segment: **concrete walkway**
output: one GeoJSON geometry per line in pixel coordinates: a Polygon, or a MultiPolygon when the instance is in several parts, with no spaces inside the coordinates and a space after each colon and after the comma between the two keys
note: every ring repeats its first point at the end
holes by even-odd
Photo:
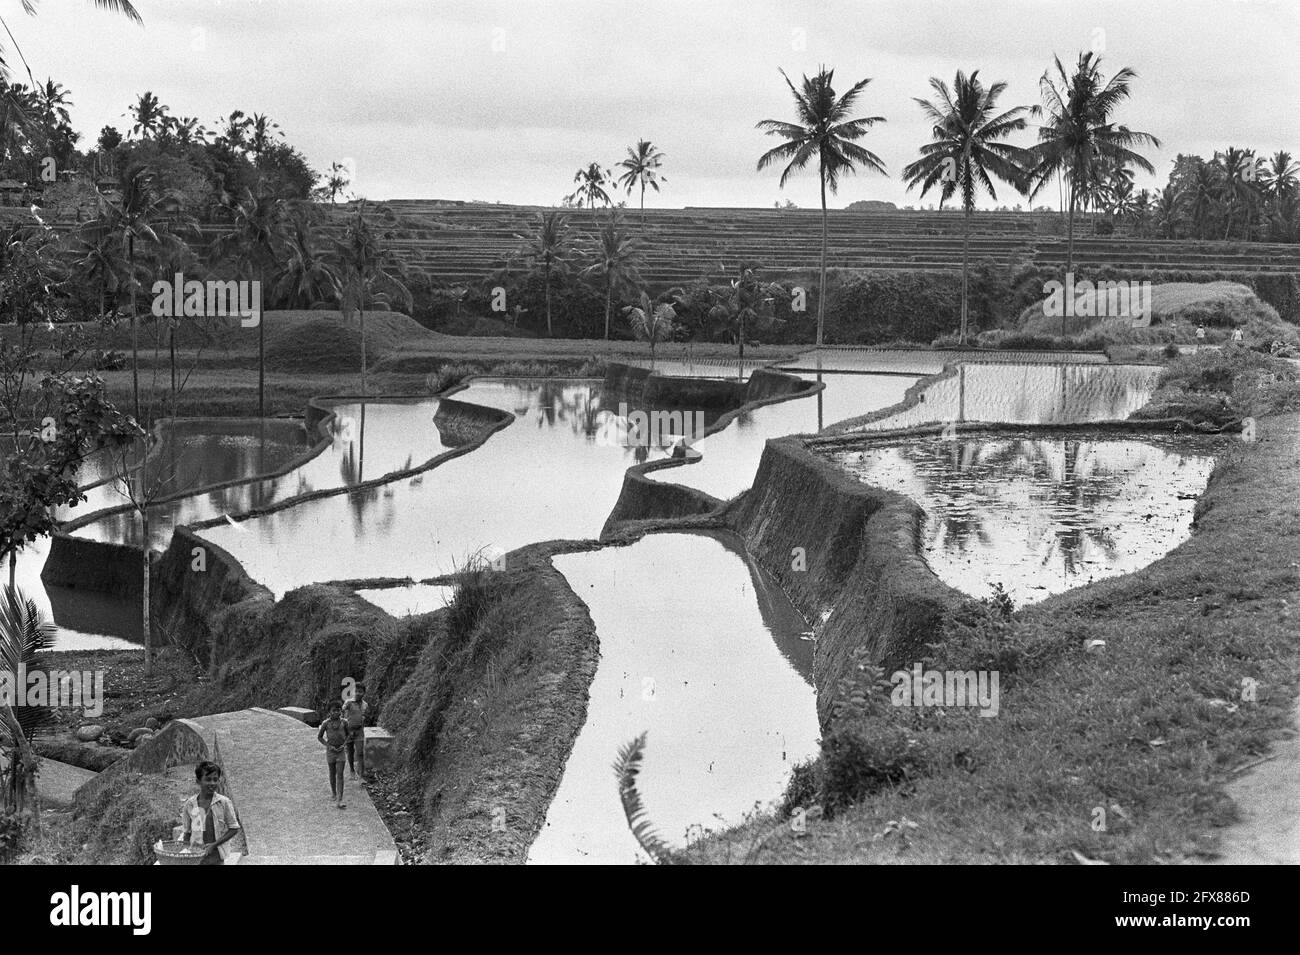
{"type": "Polygon", "coordinates": [[[62,809],[71,807],[74,793],[85,783],[96,777],[97,772],[47,758],[41,757],[37,786],[42,807],[53,809],[62,809]]]}
{"type": "Polygon", "coordinates": [[[1225,830],[1221,838],[1221,854],[1215,863],[1232,865],[1247,864],[1300,864],[1300,704],[1293,715],[1294,736],[1274,744],[1269,754],[1270,760],[1248,771],[1228,785],[1227,792],[1241,811],[1243,819],[1225,830]]]}
{"type": "Polygon", "coordinates": [[[317,731],[286,715],[256,708],[193,718],[211,752],[224,766],[228,791],[242,822],[248,849],[238,864],[396,864],[397,847],[359,778],[346,777],[345,810],[337,809],[331,797],[324,747],[316,740],[317,731]]]}

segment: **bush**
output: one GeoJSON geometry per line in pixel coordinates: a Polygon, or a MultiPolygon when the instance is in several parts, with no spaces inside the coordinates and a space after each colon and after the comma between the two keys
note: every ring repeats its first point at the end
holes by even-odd
{"type": "Polygon", "coordinates": [[[856,720],[837,725],[823,737],[821,745],[821,803],[828,816],[887,787],[902,785],[926,772],[926,759],[923,745],[905,727],[878,721],[856,720]]]}
{"type": "Polygon", "coordinates": [[[16,813],[4,812],[0,814],[0,863],[7,863],[13,860],[21,850],[24,828],[21,821],[16,813]]]}

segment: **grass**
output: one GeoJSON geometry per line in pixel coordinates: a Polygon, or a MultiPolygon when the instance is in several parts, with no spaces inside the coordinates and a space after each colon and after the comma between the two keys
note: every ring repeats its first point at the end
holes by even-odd
{"type": "Polygon", "coordinates": [[[1220,348],[1208,348],[1173,360],[1163,371],[1156,391],[1149,402],[1133,417],[1151,419],[1178,417],[1215,427],[1229,426],[1246,417],[1258,418],[1267,415],[1300,410],[1300,368],[1290,362],[1265,355],[1240,346],[1227,345],[1220,348]]]}
{"type": "MultiPolygon", "coordinates": [[[[969,612],[950,621],[926,665],[939,669],[996,669],[1000,674],[1001,710],[989,719],[963,709],[892,707],[878,699],[868,737],[857,742],[841,740],[839,726],[827,735],[843,747],[855,745],[879,768],[904,767],[859,789],[860,798],[828,819],[811,814],[802,836],[774,814],[696,846],[697,861],[723,861],[741,844],[767,833],[763,861],[831,863],[1071,863],[1085,859],[1119,863],[1175,863],[1211,859],[1218,829],[1237,818],[1223,787],[1235,769],[1248,764],[1287,731],[1300,671],[1300,512],[1300,414],[1262,420],[1259,442],[1240,445],[1223,458],[1198,506],[1196,530],[1188,542],[1143,571],[1068,592],[1004,618],[993,611],[969,612]]],[[[806,769],[797,775],[789,806],[828,803],[844,786],[829,791],[806,769]]]]}

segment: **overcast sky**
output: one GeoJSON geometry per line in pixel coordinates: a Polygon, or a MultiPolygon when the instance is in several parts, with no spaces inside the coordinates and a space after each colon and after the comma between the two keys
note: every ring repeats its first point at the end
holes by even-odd
{"type": "MultiPolygon", "coordinates": [[[[1300,154],[1300,84],[1296,72],[1300,3],[1295,0],[851,0],[608,0],[473,0],[135,0],[145,26],[96,10],[88,0],[44,0],[35,19],[24,15],[18,0],[0,0],[4,15],[38,81],[52,75],[72,90],[74,124],[91,143],[105,123],[129,129],[124,113],[140,92],[151,89],[176,115],[197,116],[208,125],[235,108],[268,113],[318,170],[344,158],[355,164],[355,190],[370,198],[424,197],[553,204],[569,191],[575,169],[593,160],[610,165],[638,138],[650,138],[666,155],[667,184],[650,205],[761,205],[788,198],[804,208],[818,205],[816,173],[798,175],[779,191],[777,171],[755,172],[756,157],[775,142],[753,128],[760,118],[792,118],[791,98],[777,70],[796,76],[825,64],[835,69],[837,89],[871,76],[858,113],[887,117],[863,143],[883,158],[891,175],[861,174],[843,181],[832,207],[869,197],[907,204],[938,202],[906,191],[898,176],[928,134],[913,96],[929,96],[928,79],[963,69],[1009,83],[1005,106],[1038,103],[1038,80],[1055,52],[1069,65],[1082,49],[1099,49],[1106,74],[1128,65],[1140,74],[1119,121],[1160,136],[1163,148],[1149,152],[1162,183],[1177,152],[1209,154],[1230,144],[1300,154]]],[[[15,81],[26,76],[10,41],[3,39],[15,81]]],[[[1015,204],[1015,192],[999,190],[999,201],[1015,204]]]]}

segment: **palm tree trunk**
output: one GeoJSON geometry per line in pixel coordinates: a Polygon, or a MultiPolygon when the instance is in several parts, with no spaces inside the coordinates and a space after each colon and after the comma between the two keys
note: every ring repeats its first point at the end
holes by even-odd
{"type": "Polygon", "coordinates": [[[610,332],[610,322],[612,302],[612,275],[607,276],[607,291],[605,309],[605,325],[604,336],[605,340],[609,340],[610,332]]]}
{"type": "Polygon", "coordinates": [[[152,638],[151,615],[151,580],[149,532],[149,520],[147,502],[142,501],[140,507],[142,531],[142,631],[145,654],[145,676],[151,676],[154,656],[152,638]]]}
{"type": "Polygon", "coordinates": [[[132,368],[134,413],[137,423],[141,423],[140,412],[138,354],[138,324],[136,312],[135,253],[135,240],[132,233],[128,239],[128,256],[131,282],[130,289],[130,300],[132,340],[132,368]]]}
{"type": "Polygon", "coordinates": [[[169,340],[171,387],[171,416],[175,418],[177,411],[177,369],[175,339],[175,323],[177,319],[173,318],[169,323],[169,340]]]}
{"type": "Polygon", "coordinates": [[[970,230],[972,209],[967,207],[965,211],[962,262],[962,290],[960,324],[959,345],[965,346],[967,340],[968,330],[968,267],[970,230]]]}
{"type": "Polygon", "coordinates": [[[548,337],[553,337],[552,324],[551,297],[551,266],[548,258],[545,267],[544,277],[545,283],[545,300],[547,327],[547,333],[548,337]]]}
{"type": "Polygon", "coordinates": [[[359,309],[361,337],[361,381],[362,397],[366,396],[367,392],[366,378],[367,366],[365,316],[364,307],[359,309]]]}
{"type": "MultiPolygon", "coordinates": [[[[258,398],[259,418],[265,418],[265,331],[266,317],[263,310],[259,316],[258,329],[258,356],[259,360],[258,377],[258,398]]],[[[262,304],[259,302],[259,310],[262,304]]]]}
{"type": "Polygon", "coordinates": [[[823,166],[820,171],[822,229],[819,274],[819,288],[816,345],[821,348],[824,338],[824,318],[825,302],[827,247],[828,239],[825,171],[823,166]]]}
{"type": "Polygon", "coordinates": [[[1074,225],[1076,202],[1075,186],[1072,178],[1069,188],[1069,205],[1067,227],[1068,238],[1066,272],[1072,271],[1073,261],[1074,225]]]}
{"type": "Polygon", "coordinates": [[[640,218],[643,225],[644,223],[644,197],[645,183],[643,179],[640,184],[640,218]]]}

